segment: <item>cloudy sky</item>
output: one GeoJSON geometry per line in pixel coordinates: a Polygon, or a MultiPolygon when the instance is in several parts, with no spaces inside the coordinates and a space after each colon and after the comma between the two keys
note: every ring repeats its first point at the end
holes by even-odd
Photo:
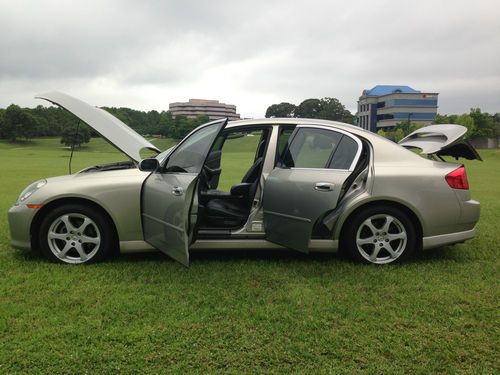
{"type": "Polygon", "coordinates": [[[500,112],[500,0],[475,0],[301,1],[237,1],[179,1],[93,1],[45,1],[1,0],[0,5],[0,108],[16,103],[27,107],[42,103],[32,98],[37,93],[60,90],[98,106],[124,106],[146,110],[167,110],[169,102],[198,98],[216,99],[236,105],[243,117],[262,117],[270,104],[288,101],[297,104],[305,98],[334,96],[355,112],[357,99],[363,89],[379,84],[406,84],[423,91],[439,92],[439,113],[464,113],[474,106],[490,112],[500,112]]]}

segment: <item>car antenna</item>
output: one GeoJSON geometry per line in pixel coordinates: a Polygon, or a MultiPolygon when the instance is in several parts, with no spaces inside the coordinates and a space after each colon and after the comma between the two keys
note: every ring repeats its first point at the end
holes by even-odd
{"type": "Polygon", "coordinates": [[[69,172],[70,176],[72,174],[71,171],[72,159],[74,150],[75,142],[76,144],[76,139],[78,135],[79,126],[81,121],[79,120],[77,123],[76,131],[72,141],[70,158],[69,161],[69,172]]]}

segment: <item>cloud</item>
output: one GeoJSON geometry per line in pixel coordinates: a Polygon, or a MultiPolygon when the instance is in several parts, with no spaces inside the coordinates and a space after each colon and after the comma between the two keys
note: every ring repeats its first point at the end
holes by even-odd
{"type": "Polygon", "coordinates": [[[101,1],[69,2],[60,0],[39,2],[25,1],[3,1],[0,5],[0,107],[15,103],[32,106],[40,103],[31,98],[38,92],[56,89],[76,95],[92,104],[163,110],[168,109],[168,103],[195,97],[213,98],[237,105],[240,113],[246,117],[262,117],[270,104],[283,101],[299,102],[305,98],[329,96],[337,97],[352,111],[362,90],[378,84],[407,84],[423,91],[440,92],[440,113],[463,113],[474,105],[491,112],[500,112],[500,51],[497,47],[500,33],[500,5],[494,0],[436,2],[429,0],[415,2],[389,1],[365,2],[300,1],[296,2],[271,0],[202,2],[196,1],[101,1]]]}

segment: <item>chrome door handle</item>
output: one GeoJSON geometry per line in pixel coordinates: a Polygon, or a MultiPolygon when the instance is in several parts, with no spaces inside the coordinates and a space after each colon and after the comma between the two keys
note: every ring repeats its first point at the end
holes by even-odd
{"type": "Polygon", "coordinates": [[[175,195],[179,196],[183,195],[183,188],[181,187],[177,187],[177,186],[172,188],[172,194],[175,195]]]}
{"type": "Polygon", "coordinates": [[[326,182],[318,182],[314,185],[314,189],[318,191],[329,192],[327,191],[332,191],[334,188],[334,184],[326,182]]]}

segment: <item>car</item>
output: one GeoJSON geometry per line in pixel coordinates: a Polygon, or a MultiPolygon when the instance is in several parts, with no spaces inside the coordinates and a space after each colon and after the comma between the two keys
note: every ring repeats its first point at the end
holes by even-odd
{"type": "Polygon", "coordinates": [[[361,262],[373,264],[390,264],[408,259],[418,250],[460,243],[473,238],[480,211],[480,203],[471,199],[465,166],[445,161],[444,157],[481,159],[476,150],[463,138],[467,128],[450,124],[423,127],[409,135],[398,144],[356,126],[324,120],[295,118],[229,121],[219,119],[197,127],[175,146],[152,158],[141,159],[142,148],[160,152],[156,147],[109,113],[63,93],[52,92],[36,96],[70,111],[129,157],[130,161],[90,167],[75,174],[36,181],[25,189],[8,213],[12,247],[24,249],[40,249],[43,255],[53,262],[80,264],[101,261],[117,251],[127,252],[158,249],[187,267],[191,249],[290,249],[306,253],[311,251],[332,252],[338,250],[361,262]],[[221,180],[228,174],[233,176],[231,187],[221,188],[221,180]],[[230,146],[237,151],[245,145],[246,153],[228,153],[230,146]],[[240,173],[229,172],[225,167],[232,163],[240,173]],[[246,155],[246,164],[240,160],[246,155]]]}

